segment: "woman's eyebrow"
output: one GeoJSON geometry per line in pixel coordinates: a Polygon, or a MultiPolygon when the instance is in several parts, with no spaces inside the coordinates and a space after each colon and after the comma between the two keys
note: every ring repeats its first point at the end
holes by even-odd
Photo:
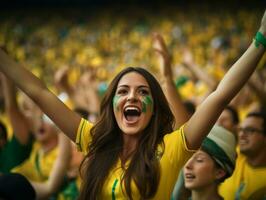
{"type": "Polygon", "coordinates": [[[130,86],[126,85],[118,85],[117,88],[126,87],[128,88],[130,86]]]}
{"type": "MultiPolygon", "coordinates": [[[[137,88],[145,88],[149,89],[151,88],[147,85],[139,85],[141,86],[137,86],[137,88]]],[[[131,86],[125,84],[123,85],[119,85],[117,88],[125,87],[128,88],[131,86]]]]}
{"type": "Polygon", "coordinates": [[[145,88],[150,89],[150,87],[146,85],[140,85],[142,86],[138,86],[138,88],[145,88]]]}

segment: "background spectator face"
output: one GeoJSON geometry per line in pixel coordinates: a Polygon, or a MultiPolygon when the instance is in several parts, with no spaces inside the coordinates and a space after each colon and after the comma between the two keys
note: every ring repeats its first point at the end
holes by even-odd
{"type": "Polygon", "coordinates": [[[36,140],[42,143],[46,143],[51,141],[52,140],[57,138],[57,129],[53,122],[46,118],[48,117],[46,116],[40,119],[37,125],[38,128],[37,129],[34,133],[36,140]]]}
{"type": "Polygon", "coordinates": [[[218,168],[215,162],[211,157],[210,155],[205,152],[201,150],[199,150],[189,159],[184,168],[185,187],[191,190],[195,190],[203,188],[208,186],[212,184],[226,174],[225,173],[221,168],[218,168]]]}
{"type": "Polygon", "coordinates": [[[241,124],[241,125],[238,131],[239,142],[240,152],[246,155],[247,156],[254,156],[262,150],[266,144],[266,138],[265,131],[263,127],[264,122],[263,118],[256,117],[252,116],[248,116],[241,124]]]}
{"type": "Polygon", "coordinates": [[[39,127],[39,119],[41,118],[42,114],[42,112],[38,106],[26,95],[22,92],[20,94],[19,92],[20,106],[21,110],[28,121],[28,125],[29,124],[31,129],[33,132],[37,132],[39,127]]]}

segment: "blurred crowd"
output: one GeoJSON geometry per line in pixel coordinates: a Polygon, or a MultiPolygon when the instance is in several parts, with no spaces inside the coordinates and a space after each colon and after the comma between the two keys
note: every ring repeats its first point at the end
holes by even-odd
{"type": "MultiPolygon", "coordinates": [[[[127,10],[117,8],[91,13],[66,10],[55,12],[28,13],[22,12],[0,19],[0,45],[5,45],[7,51],[11,56],[31,70],[35,75],[44,80],[55,94],[72,109],[77,111],[81,115],[94,123],[97,119],[101,98],[106,90],[109,82],[119,71],[127,66],[138,66],[146,68],[160,79],[160,68],[158,64],[158,56],[154,51],[153,36],[155,32],[160,33],[164,38],[169,51],[176,89],[183,100],[190,100],[196,107],[212,91],[228,69],[248,47],[257,29],[257,23],[261,17],[261,12],[257,10],[211,10],[210,8],[192,9],[173,8],[169,7],[167,9],[155,10],[140,8],[134,8],[127,10]]],[[[49,127],[54,125],[26,96],[19,92],[18,96],[12,99],[17,102],[22,112],[31,123],[25,132],[34,132],[41,145],[36,147],[30,136],[26,143],[32,146],[34,156],[39,155],[38,149],[52,149],[59,143],[52,133],[60,131],[49,127]],[[44,137],[43,132],[51,132],[50,136],[44,137]]],[[[230,104],[239,112],[240,119],[244,118],[245,114],[258,108],[266,103],[266,57],[264,56],[249,83],[230,104]]],[[[72,156],[67,174],[68,178],[64,186],[61,186],[61,193],[54,198],[74,199],[78,192],[78,168],[82,160],[83,156],[75,150],[74,145],[67,144],[74,148],[71,152],[72,156]]],[[[8,138],[12,138],[14,131],[12,120],[8,114],[10,104],[11,94],[17,96],[3,76],[0,86],[1,119],[8,129],[8,138]]],[[[38,174],[26,174],[35,178],[35,182],[46,180],[53,166],[53,161],[45,171],[45,177],[38,174]]],[[[58,153],[56,148],[49,159],[55,161],[58,153]]],[[[24,169],[17,167],[12,172],[20,172],[24,169]]],[[[26,151],[27,157],[31,154],[26,151]]]]}

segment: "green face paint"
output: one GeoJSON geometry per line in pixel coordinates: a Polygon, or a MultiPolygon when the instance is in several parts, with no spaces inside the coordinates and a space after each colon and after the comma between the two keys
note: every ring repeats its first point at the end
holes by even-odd
{"type": "Polygon", "coordinates": [[[150,106],[151,108],[151,112],[153,108],[153,101],[151,97],[152,96],[148,96],[144,97],[144,98],[142,102],[142,112],[146,113],[147,111],[147,106],[150,106]]]}
{"type": "Polygon", "coordinates": [[[116,95],[113,97],[113,107],[117,110],[115,111],[119,111],[118,102],[118,101],[120,97],[116,95]]]}

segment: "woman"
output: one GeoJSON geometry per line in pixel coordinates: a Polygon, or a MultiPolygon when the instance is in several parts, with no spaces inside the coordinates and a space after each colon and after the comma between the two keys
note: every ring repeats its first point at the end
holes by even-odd
{"type": "MultiPolygon", "coordinates": [[[[119,73],[111,83],[101,104],[99,119],[94,126],[69,109],[48,90],[43,83],[30,72],[9,58],[4,52],[0,50],[0,70],[39,105],[39,106],[57,125],[71,139],[76,142],[79,148],[86,153],[82,169],[83,184],[80,199],[152,199],[169,199],[179,171],[192,154],[188,149],[196,149],[200,147],[201,143],[216,121],[221,112],[247,81],[266,50],[258,38],[250,46],[242,57],[235,63],[222,80],[217,88],[201,105],[185,125],[172,133],[172,128],[173,117],[159,84],[153,76],[142,68],[128,68],[119,73]]],[[[259,31],[266,36],[266,15],[265,13],[259,31]]]]}
{"type": "Polygon", "coordinates": [[[184,167],[184,171],[185,187],[191,191],[191,200],[202,200],[206,199],[219,200],[223,198],[218,194],[218,187],[220,183],[230,176],[231,176],[234,169],[235,160],[236,156],[235,147],[236,142],[233,133],[230,132],[223,128],[218,126],[214,126],[210,133],[204,141],[201,147],[187,162],[184,167]]]}

